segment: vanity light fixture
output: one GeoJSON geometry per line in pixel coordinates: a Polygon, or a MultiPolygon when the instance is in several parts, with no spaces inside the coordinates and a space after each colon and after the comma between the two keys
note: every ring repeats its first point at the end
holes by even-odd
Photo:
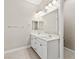
{"type": "Polygon", "coordinates": [[[42,1],[43,0],[25,0],[35,5],[39,5],[42,1]]]}
{"type": "Polygon", "coordinates": [[[55,0],[53,0],[52,3],[54,5],[55,5],[57,1],[55,0]]]}

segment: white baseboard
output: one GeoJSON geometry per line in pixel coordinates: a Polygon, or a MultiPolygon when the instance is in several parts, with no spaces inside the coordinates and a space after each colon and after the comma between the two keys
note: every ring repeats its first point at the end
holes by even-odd
{"type": "MultiPolygon", "coordinates": [[[[17,51],[28,48],[32,47],[29,45],[30,46],[25,46],[13,49],[5,51],[4,54],[11,53],[17,51]]],[[[73,53],[75,53],[75,51],[70,49],[66,47],[64,47],[64,49],[73,53]]]]}
{"type": "Polygon", "coordinates": [[[25,46],[13,49],[5,51],[4,50],[4,54],[11,53],[17,51],[28,48],[32,47],[29,45],[30,46],[25,46]]]}
{"type": "Polygon", "coordinates": [[[70,52],[75,53],[75,51],[66,47],[64,47],[64,49],[70,52]]]}

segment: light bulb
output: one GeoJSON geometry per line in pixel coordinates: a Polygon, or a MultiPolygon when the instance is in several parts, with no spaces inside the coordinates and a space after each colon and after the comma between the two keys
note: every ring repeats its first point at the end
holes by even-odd
{"type": "Polygon", "coordinates": [[[53,0],[52,3],[53,4],[55,5],[56,4],[56,0],[53,0]]]}

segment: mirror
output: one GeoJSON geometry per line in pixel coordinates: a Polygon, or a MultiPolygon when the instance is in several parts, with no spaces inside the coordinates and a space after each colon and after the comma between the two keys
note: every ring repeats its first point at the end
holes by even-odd
{"type": "Polygon", "coordinates": [[[38,30],[42,31],[53,34],[57,34],[58,32],[58,1],[54,0],[46,6],[45,7],[45,8],[34,15],[32,21],[32,26],[33,24],[32,28],[33,26],[32,30],[38,30]]]}

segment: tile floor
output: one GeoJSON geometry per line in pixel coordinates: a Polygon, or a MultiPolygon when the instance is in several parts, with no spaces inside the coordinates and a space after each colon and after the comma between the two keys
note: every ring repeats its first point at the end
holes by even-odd
{"type": "MultiPolygon", "coordinates": [[[[29,49],[25,49],[14,52],[6,54],[5,53],[5,57],[3,58],[8,59],[41,59],[34,51],[32,48],[27,48],[29,49]]],[[[72,53],[66,50],[65,51],[64,58],[67,59],[76,59],[74,57],[76,56],[72,53]]]]}

